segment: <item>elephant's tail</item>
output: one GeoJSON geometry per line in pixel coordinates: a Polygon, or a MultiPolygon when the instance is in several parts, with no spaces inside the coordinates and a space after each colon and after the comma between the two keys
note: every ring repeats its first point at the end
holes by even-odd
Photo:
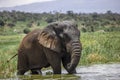
{"type": "Polygon", "coordinates": [[[19,54],[17,54],[13,55],[9,60],[8,58],[7,63],[9,63],[12,59],[18,55],[19,54]]]}

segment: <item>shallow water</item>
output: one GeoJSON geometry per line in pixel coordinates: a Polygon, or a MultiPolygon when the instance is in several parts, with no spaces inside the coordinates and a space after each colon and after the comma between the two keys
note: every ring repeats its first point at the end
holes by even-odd
{"type": "Polygon", "coordinates": [[[78,74],[75,75],[77,76],[81,76],[81,79],[79,80],[120,80],[120,64],[103,64],[105,65],[101,64],[99,65],[85,66],[81,67],[77,69],[78,73],[78,74]]]}
{"type": "Polygon", "coordinates": [[[24,80],[22,79],[29,80],[120,80],[120,64],[101,64],[97,65],[85,66],[77,67],[77,74],[70,75],[69,76],[65,70],[62,70],[62,74],[60,75],[47,75],[46,72],[51,72],[52,70],[43,71],[43,75],[42,76],[38,75],[30,75],[26,74],[25,76],[17,76],[10,78],[0,78],[3,80],[24,80]]]}

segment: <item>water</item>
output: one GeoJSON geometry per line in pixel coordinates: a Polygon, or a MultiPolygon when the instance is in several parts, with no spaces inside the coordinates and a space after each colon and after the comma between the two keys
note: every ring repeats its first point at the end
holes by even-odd
{"type": "Polygon", "coordinates": [[[81,79],[79,80],[120,80],[120,64],[103,64],[105,65],[101,64],[99,65],[85,66],[81,67],[77,69],[78,73],[78,74],[75,75],[77,76],[81,76],[81,79]]]}
{"type": "Polygon", "coordinates": [[[25,76],[16,76],[12,78],[2,78],[4,79],[0,78],[3,80],[23,80],[23,79],[27,80],[25,79],[30,80],[120,80],[120,64],[101,64],[97,65],[85,66],[77,67],[77,74],[70,75],[69,76],[65,70],[62,70],[62,74],[60,75],[47,75],[46,72],[51,72],[52,70],[43,71],[43,75],[42,76],[38,75],[30,75],[26,74],[25,76]]]}

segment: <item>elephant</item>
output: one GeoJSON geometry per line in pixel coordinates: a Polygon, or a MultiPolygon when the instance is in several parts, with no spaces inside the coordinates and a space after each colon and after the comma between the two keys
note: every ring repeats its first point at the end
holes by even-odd
{"type": "Polygon", "coordinates": [[[22,75],[29,70],[31,70],[31,74],[42,74],[41,70],[42,68],[46,68],[50,66],[51,66],[52,70],[53,70],[53,74],[61,74],[61,62],[63,66],[68,73],[69,74],[73,74],[77,73],[76,70],[76,68],[80,60],[82,48],[82,45],[80,41],[80,32],[78,28],[78,26],[75,22],[71,21],[60,21],[58,22],[53,22],[48,24],[45,28],[41,29],[36,29],[30,32],[25,36],[21,42],[19,47],[18,50],[18,55],[17,68],[18,72],[17,73],[18,75],[22,75]]]}

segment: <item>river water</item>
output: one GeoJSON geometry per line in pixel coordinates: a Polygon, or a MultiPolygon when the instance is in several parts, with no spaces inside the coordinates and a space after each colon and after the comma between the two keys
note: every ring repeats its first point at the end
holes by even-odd
{"type": "Polygon", "coordinates": [[[62,70],[62,74],[60,75],[49,75],[45,73],[53,71],[51,70],[43,71],[43,75],[42,76],[38,75],[34,75],[18,76],[14,76],[16,77],[1,79],[4,80],[24,80],[22,79],[29,80],[120,80],[120,64],[98,64],[100,65],[96,64],[98,65],[84,66],[77,67],[77,74],[70,75],[69,76],[65,70],[62,70]]]}
{"type": "Polygon", "coordinates": [[[120,64],[103,64],[105,65],[101,64],[99,65],[85,66],[83,66],[77,69],[78,73],[78,74],[75,75],[77,76],[81,76],[81,79],[79,80],[120,80],[120,64]]]}

